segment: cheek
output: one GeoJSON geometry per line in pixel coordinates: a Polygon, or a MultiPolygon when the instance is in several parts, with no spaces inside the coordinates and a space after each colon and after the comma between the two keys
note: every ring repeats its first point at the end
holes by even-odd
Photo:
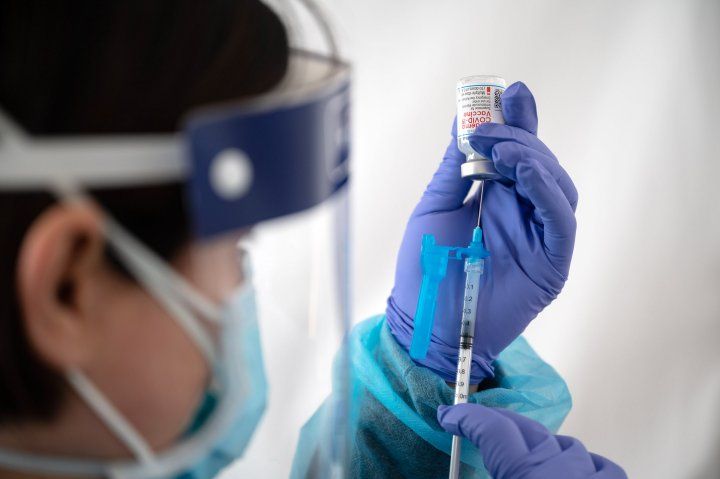
{"type": "Polygon", "coordinates": [[[151,445],[157,448],[162,448],[175,440],[187,426],[200,402],[209,377],[209,369],[203,357],[193,342],[175,320],[147,295],[140,293],[115,304],[107,305],[102,324],[103,330],[98,335],[101,339],[91,377],[151,445]]]}

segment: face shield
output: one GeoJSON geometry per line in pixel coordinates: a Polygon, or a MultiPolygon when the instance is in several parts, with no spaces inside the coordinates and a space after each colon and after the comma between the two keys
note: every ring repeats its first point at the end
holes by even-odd
{"type": "MultiPolygon", "coordinates": [[[[133,277],[164,309],[196,346],[211,372],[198,414],[188,420],[188,430],[170,447],[154,451],[108,396],[80,371],[67,371],[68,382],[127,449],[131,458],[111,461],[88,458],[39,457],[19,451],[0,451],[0,465],[44,473],[121,477],[209,477],[236,458],[235,470],[253,477],[287,477],[296,451],[299,430],[329,396],[334,375],[336,388],[343,388],[345,366],[342,358],[332,364],[349,327],[347,250],[350,74],[348,65],[338,59],[332,47],[330,57],[294,48],[287,77],[275,91],[242,102],[211,105],[188,114],[179,133],[170,135],[30,137],[6,115],[0,115],[0,191],[50,191],[61,201],[93,200],[90,191],[182,182],[186,192],[185,210],[194,232],[183,272],[161,260],[110,215],[104,214],[106,242],[133,277]]],[[[315,453],[342,470],[345,402],[335,401],[322,407],[329,426],[315,453]]]]}

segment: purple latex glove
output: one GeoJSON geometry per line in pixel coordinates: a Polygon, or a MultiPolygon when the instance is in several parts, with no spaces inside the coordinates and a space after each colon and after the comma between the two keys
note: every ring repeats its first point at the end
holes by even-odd
{"type": "Polygon", "coordinates": [[[622,468],[604,457],[588,452],[580,441],[569,436],[554,435],[541,424],[514,412],[504,409],[489,408],[478,404],[462,404],[455,406],[439,406],[438,411],[438,421],[447,432],[467,438],[480,450],[486,468],[494,479],[540,479],[553,478],[576,479],[627,479],[626,475],[622,468]]]}
{"type": "MultiPolygon", "coordinates": [[[[480,285],[471,375],[473,384],[493,375],[492,362],[560,292],[567,278],[575,240],[577,192],[570,178],[552,153],[536,136],[538,122],[534,98],[526,86],[519,82],[508,87],[501,99],[506,125],[486,124],[479,126],[470,139],[472,147],[492,160],[497,170],[506,180],[485,182],[482,226],[485,245],[490,254],[480,285]]],[[[464,202],[472,182],[461,178],[460,167],[466,157],[457,149],[454,125],[453,136],[442,162],[409,220],[397,260],[395,283],[386,311],[388,323],[395,338],[405,349],[409,349],[413,331],[413,319],[416,309],[422,276],[420,249],[423,234],[434,234],[439,245],[465,246],[470,242],[478,211],[477,198],[464,202]]],[[[454,381],[458,351],[460,324],[465,275],[461,261],[451,261],[447,274],[439,289],[435,321],[427,357],[418,362],[431,369],[448,381],[454,381]]]]}

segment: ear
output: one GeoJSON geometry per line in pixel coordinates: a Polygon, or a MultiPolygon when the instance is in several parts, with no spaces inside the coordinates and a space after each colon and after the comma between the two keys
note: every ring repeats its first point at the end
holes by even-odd
{"type": "Polygon", "coordinates": [[[91,307],[94,278],[103,269],[103,254],[102,213],[88,202],[69,204],[58,204],[51,207],[37,218],[24,238],[19,254],[17,270],[18,294],[26,333],[36,352],[52,366],[58,369],[81,366],[89,357],[94,347],[93,322],[91,316],[91,307]]]}

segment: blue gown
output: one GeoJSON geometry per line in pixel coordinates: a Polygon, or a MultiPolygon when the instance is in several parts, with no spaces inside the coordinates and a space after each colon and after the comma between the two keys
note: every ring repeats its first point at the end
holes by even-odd
{"type": "MultiPolygon", "coordinates": [[[[383,316],[376,316],[357,325],[350,334],[347,342],[336,358],[333,392],[301,430],[291,478],[349,477],[354,478],[447,478],[452,437],[442,429],[436,419],[436,411],[439,404],[452,404],[454,392],[439,376],[426,368],[416,365],[394,339],[383,316]]],[[[565,383],[555,370],[540,358],[521,336],[501,353],[494,364],[496,377],[481,384],[481,390],[470,396],[469,402],[511,409],[540,422],[555,433],[571,408],[571,398],[565,383]]],[[[461,478],[489,478],[477,450],[470,442],[463,441],[461,478]]]]}

